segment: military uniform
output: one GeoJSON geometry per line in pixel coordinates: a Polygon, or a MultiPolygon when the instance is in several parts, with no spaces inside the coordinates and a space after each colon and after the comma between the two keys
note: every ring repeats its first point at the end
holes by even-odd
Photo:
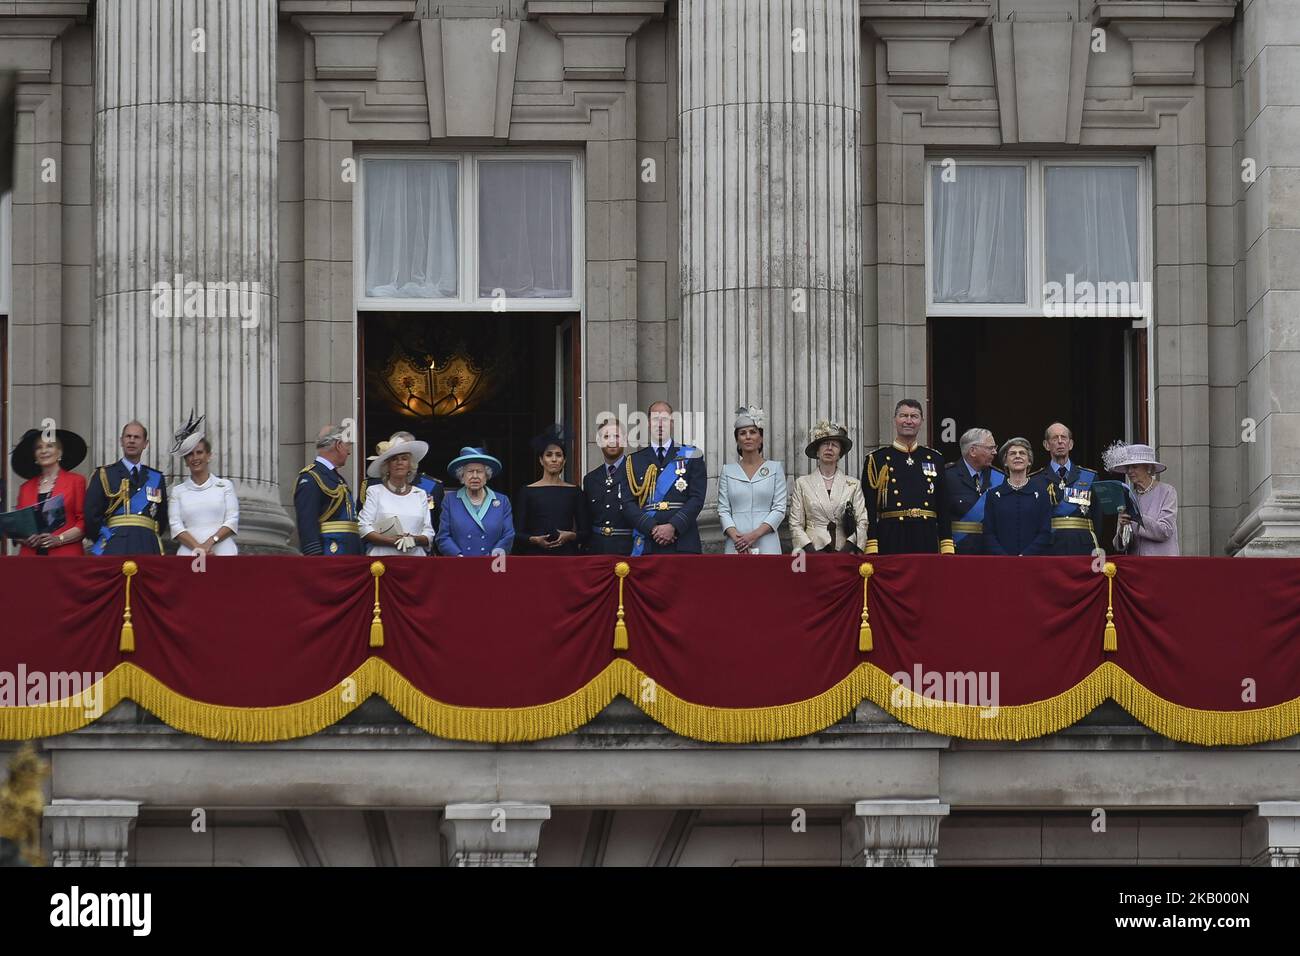
{"type": "Polygon", "coordinates": [[[1095,502],[1091,486],[1097,479],[1097,471],[1070,461],[1070,466],[1064,478],[1059,475],[1054,462],[1035,474],[1046,483],[1052,506],[1052,545],[1050,553],[1056,555],[1090,555],[1103,537],[1101,508],[1095,502]]]}
{"type": "Polygon", "coordinates": [[[896,441],[872,452],[866,459],[862,481],[868,511],[867,554],[954,553],[946,492],[938,485],[942,479],[943,461],[938,451],[921,445],[907,446],[896,441]]]}
{"type": "Polygon", "coordinates": [[[655,446],[648,446],[626,457],[622,478],[622,507],[626,522],[634,528],[632,554],[702,553],[697,521],[704,504],[707,480],[704,461],[700,449],[673,443],[667,449],[662,470],[655,446]],[[659,545],[651,535],[654,526],[671,523],[676,530],[677,538],[668,546],[659,545]]]}
{"type": "MultiPolygon", "coordinates": [[[[428,498],[431,523],[436,532],[439,525],[445,491],[445,486],[444,482],[420,472],[412,484],[425,492],[428,498]]],[[[366,494],[370,487],[377,484],[382,484],[382,479],[367,478],[363,480],[357,503],[357,511],[364,507],[366,494]]]]}
{"type": "Polygon", "coordinates": [[[983,523],[986,504],[985,493],[1003,482],[1005,474],[996,468],[989,465],[973,476],[963,458],[945,465],[944,485],[956,554],[975,555],[985,553],[983,542],[983,523]]]}
{"type": "Polygon", "coordinates": [[[305,555],[359,555],[363,553],[356,510],[349,487],[340,472],[319,458],[310,465],[300,471],[294,493],[294,505],[301,553],[305,555]]]}
{"type": "Polygon", "coordinates": [[[142,464],[135,465],[134,476],[125,461],[119,461],[97,468],[88,484],[85,502],[86,537],[94,542],[90,553],[98,555],[132,555],[163,554],[159,530],[168,524],[166,479],[161,472],[142,464]]]}
{"type": "Polygon", "coordinates": [[[606,554],[629,555],[633,547],[633,528],[624,515],[622,507],[622,496],[625,492],[625,459],[611,465],[603,463],[585,475],[582,483],[584,502],[589,514],[590,532],[588,540],[582,543],[584,553],[599,555],[606,554]]]}

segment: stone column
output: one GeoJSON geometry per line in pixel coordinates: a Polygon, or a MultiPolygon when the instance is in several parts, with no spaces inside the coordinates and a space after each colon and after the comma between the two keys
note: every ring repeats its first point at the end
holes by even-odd
{"type": "Polygon", "coordinates": [[[551,817],[550,805],[513,802],[499,803],[469,803],[451,804],[446,807],[441,829],[448,843],[448,865],[458,867],[535,867],[542,824],[551,817]]]}
{"type": "Polygon", "coordinates": [[[855,804],[854,816],[845,821],[850,865],[866,867],[931,867],[935,865],[938,846],[938,831],[943,818],[949,814],[949,806],[934,799],[905,800],[860,800],[855,804]]]}
{"type": "Polygon", "coordinates": [[[56,799],[43,812],[48,822],[52,848],[50,864],[55,867],[123,867],[127,865],[130,833],[138,817],[140,804],[132,801],[56,799]]]}
{"type": "Polygon", "coordinates": [[[1277,867],[1300,867],[1300,801],[1271,801],[1260,803],[1247,819],[1245,826],[1245,853],[1250,857],[1249,863],[1254,866],[1277,867]]]}
{"type": "Polygon", "coordinates": [[[756,403],[767,410],[766,457],[783,461],[791,478],[809,470],[802,451],[809,425],[821,417],[846,422],[857,438],[861,428],[859,329],[860,222],[858,137],[860,82],[858,3],[854,0],[809,0],[793,5],[775,0],[681,0],[678,10],[679,124],[681,151],[681,412],[702,422],[703,435],[686,435],[705,446],[712,503],[723,462],[734,460],[733,413],[739,404],[756,403]]]}
{"type": "Polygon", "coordinates": [[[1230,548],[1243,555],[1286,556],[1300,555],[1300,337],[1295,328],[1300,304],[1300,204],[1295,201],[1300,184],[1300,160],[1295,149],[1295,131],[1300,125],[1296,60],[1300,52],[1300,22],[1287,4],[1254,1],[1244,5],[1240,61],[1244,66],[1246,130],[1242,158],[1254,161],[1255,178],[1245,191],[1246,326],[1247,360],[1245,416],[1257,422],[1253,441],[1243,443],[1247,460],[1246,517],[1234,534],[1230,548]]]}
{"type": "Polygon", "coordinates": [[[183,463],[171,456],[172,434],[193,407],[207,416],[205,429],[214,449],[213,472],[236,482],[241,506],[239,541],[243,550],[285,550],[293,526],[280,502],[277,473],[277,383],[276,274],[277,211],[276,0],[213,0],[197,5],[178,5],[168,0],[101,0],[95,16],[95,282],[93,320],[93,455],[97,463],[117,459],[120,425],[136,417],[151,430],[146,460],[174,478],[185,474],[183,463]]]}

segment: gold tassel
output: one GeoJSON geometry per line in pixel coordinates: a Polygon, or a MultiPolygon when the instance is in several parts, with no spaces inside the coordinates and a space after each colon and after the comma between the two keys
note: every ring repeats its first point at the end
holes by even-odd
{"type": "Polygon", "coordinates": [[[370,566],[370,572],[374,579],[374,587],[375,597],[373,611],[373,617],[370,628],[369,646],[373,648],[384,646],[384,633],[382,621],[379,594],[379,579],[385,572],[385,565],[379,561],[374,561],[370,566]]]}
{"type": "Polygon", "coordinates": [[[860,652],[868,652],[873,650],[872,630],[869,623],[868,600],[869,580],[874,571],[873,565],[869,563],[863,563],[858,570],[863,580],[863,606],[860,623],[858,648],[860,652]]]}
{"type": "Polygon", "coordinates": [[[615,650],[627,650],[629,646],[627,628],[625,622],[625,616],[623,596],[624,581],[630,570],[629,563],[620,561],[615,566],[614,571],[619,580],[619,602],[617,612],[617,620],[615,625],[613,646],[615,650]]]}
{"type": "Polygon", "coordinates": [[[1113,562],[1106,562],[1103,569],[1108,581],[1108,603],[1103,641],[1103,652],[1117,652],[1117,631],[1114,624],[1113,605],[1113,584],[1117,569],[1113,562]]]}
{"type": "Polygon", "coordinates": [[[119,650],[124,653],[133,653],[135,649],[134,631],[130,606],[130,591],[131,577],[137,573],[138,567],[134,561],[128,560],[123,563],[122,572],[126,577],[125,602],[120,639],[119,650]]]}

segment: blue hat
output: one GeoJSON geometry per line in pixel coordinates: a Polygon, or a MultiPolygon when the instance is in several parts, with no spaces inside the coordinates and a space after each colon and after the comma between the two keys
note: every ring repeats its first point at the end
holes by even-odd
{"type": "Polygon", "coordinates": [[[467,446],[462,448],[460,455],[451,461],[448,466],[448,474],[455,479],[455,469],[470,463],[481,463],[492,469],[494,474],[499,474],[503,469],[502,463],[496,458],[487,453],[485,449],[467,446]]]}

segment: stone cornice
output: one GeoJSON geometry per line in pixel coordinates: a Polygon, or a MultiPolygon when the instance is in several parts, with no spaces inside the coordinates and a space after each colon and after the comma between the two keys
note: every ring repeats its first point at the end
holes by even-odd
{"type": "Polygon", "coordinates": [[[947,84],[949,72],[949,50],[951,43],[975,25],[987,21],[992,13],[992,4],[985,2],[860,2],[858,11],[862,20],[886,45],[886,69],[891,82],[918,84],[947,84]]]}
{"type": "Polygon", "coordinates": [[[1194,82],[1196,45],[1215,28],[1234,19],[1237,7],[1235,0],[1224,2],[1205,0],[1201,2],[1155,2],[1103,0],[1094,6],[1090,19],[1099,26],[1112,25],[1132,46],[1134,84],[1188,84],[1194,82]]]}
{"type": "Polygon", "coordinates": [[[379,38],[406,17],[399,14],[381,15],[300,15],[292,17],[292,23],[313,38],[316,79],[351,79],[372,80],[377,78],[379,38]]]}
{"type": "MultiPolygon", "coordinates": [[[[53,42],[66,30],[76,22],[76,18],[70,16],[54,17],[30,16],[18,17],[0,16],[0,62],[6,69],[16,71],[20,82],[50,83],[53,66],[53,42]]],[[[41,6],[60,6],[56,4],[44,4],[41,6]]]]}
{"type": "Polygon", "coordinates": [[[537,20],[561,40],[565,80],[621,80],[626,78],[627,58],[627,40],[649,20],[663,15],[666,0],[527,0],[526,9],[528,17],[537,20]]]}

